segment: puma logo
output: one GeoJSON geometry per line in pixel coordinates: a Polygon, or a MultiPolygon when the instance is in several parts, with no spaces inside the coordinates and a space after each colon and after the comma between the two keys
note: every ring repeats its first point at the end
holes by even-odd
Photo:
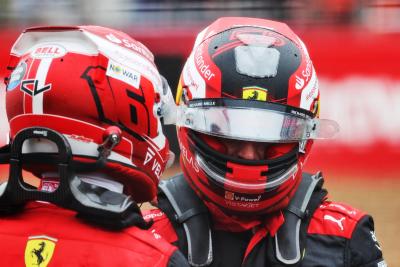
{"type": "Polygon", "coordinates": [[[342,231],[344,230],[344,228],[342,222],[343,221],[345,220],[345,217],[343,217],[339,219],[337,219],[330,215],[324,215],[324,220],[329,220],[337,224],[342,231]]]}

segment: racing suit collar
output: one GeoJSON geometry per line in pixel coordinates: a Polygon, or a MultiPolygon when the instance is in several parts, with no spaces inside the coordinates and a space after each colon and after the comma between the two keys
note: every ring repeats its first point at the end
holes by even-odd
{"type": "Polygon", "coordinates": [[[231,216],[226,214],[213,204],[214,203],[206,202],[205,203],[211,215],[214,230],[220,230],[232,232],[241,232],[253,229],[253,231],[257,231],[260,229],[265,229],[273,237],[279,228],[284,222],[284,218],[282,212],[278,211],[264,216],[257,216],[250,218],[243,218],[236,216],[231,216]]]}

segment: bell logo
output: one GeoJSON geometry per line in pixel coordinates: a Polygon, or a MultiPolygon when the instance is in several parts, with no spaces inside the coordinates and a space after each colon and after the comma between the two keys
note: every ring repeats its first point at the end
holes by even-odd
{"type": "Polygon", "coordinates": [[[251,100],[266,101],[267,101],[268,94],[268,90],[267,89],[255,86],[251,86],[253,87],[243,87],[242,96],[243,99],[251,100]]]}
{"type": "Polygon", "coordinates": [[[46,236],[30,236],[28,240],[25,250],[25,267],[47,267],[53,255],[56,245],[57,239],[46,236]]]}
{"type": "Polygon", "coordinates": [[[56,44],[51,44],[47,45],[42,45],[34,49],[32,53],[31,54],[33,58],[41,59],[48,58],[56,58],[64,56],[67,52],[67,51],[63,46],[56,44]]]}

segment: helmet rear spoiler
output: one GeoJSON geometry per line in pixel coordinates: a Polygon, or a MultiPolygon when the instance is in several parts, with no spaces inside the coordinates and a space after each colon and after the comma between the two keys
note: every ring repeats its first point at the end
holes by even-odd
{"type": "Polygon", "coordinates": [[[30,32],[43,32],[54,31],[58,32],[61,31],[65,31],[80,30],[80,27],[76,26],[71,26],[65,25],[67,26],[47,26],[31,27],[24,30],[23,33],[30,32]]]}

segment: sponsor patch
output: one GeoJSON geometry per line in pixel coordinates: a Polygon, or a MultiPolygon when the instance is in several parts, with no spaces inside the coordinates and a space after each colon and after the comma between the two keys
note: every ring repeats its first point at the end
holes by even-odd
{"type": "Polygon", "coordinates": [[[157,240],[162,238],[162,236],[161,235],[157,233],[155,229],[154,228],[151,232],[155,238],[156,240],[157,238],[157,240]]]}
{"type": "Polygon", "coordinates": [[[31,54],[32,57],[37,59],[52,58],[56,58],[64,56],[67,52],[67,51],[63,46],[56,44],[42,44],[35,48],[34,48],[31,54]]]}
{"type": "Polygon", "coordinates": [[[35,79],[30,79],[28,80],[23,80],[21,84],[21,91],[31,96],[35,96],[49,90],[51,90],[52,85],[51,83],[43,86],[44,87],[39,87],[38,82],[39,84],[39,81],[35,79]]]}
{"type": "Polygon", "coordinates": [[[140,73],[137,72],[129,68],[111,60],[110,59],[108,63],[106,75],[124,82],[136,88],[139,88],[140,81],[141,77],[140,73]]]}
{"type": "Polygon", "coordinates": [[[111,33],[110,33],[106,35],[106,38],[112,42],[119,44],[123,43],[122,42],[121,40],[111,33]]]}
{"type": "Polygon", "coordinates": [[[36,266],[45,267],[49,264],[54,252],[56,245],[57,239],[46,236],[30,236],[28,240],[25,250],[25,254],[24,258],[26,267],[32,267],[36,266]]]}
{"type": "Polygon", "coordinates": [[[251,198],[237,194],[233,193],[235,192],[225,191],[225,199],[228,200],[234,201],[249,202],[259,202],[261,199],[261,195],[259,195],[256,197],[251,198]]]}
{"type": "Polygon", "coordinates": [[[151,61],[154,61],[154,57],[152,53],[141,43],[132,39],[123,39],[125,38],[120,39],[120,38],[111,33],[105,35],[105,38],[114,43],[122,46],[132,50],[144,56],[151,61]]]}
{"type": "Polygon", "coordinates": [[[21,82],[25,74],[27,69],[27,65],[25,62],[21,61],[14,70],[11,74],[9,82],[6,90],[9,91],[10,91],[16,88],[21,82]]]}
{"type": "Polygon", "coordinates": [[[145,159],[143,165],[145,165],[151,161],[154,161],[150,164],[152,169],[152,170],[155,175],[159,178],[161,174],[161,166],[159,162],[155,156],[155,152],[150,148],[148,148],[146,154],[145,159]]]}
{"type": "Polygon", "coordinates": [[[302,89],[304,87],[305,83],[304,79],[296,75],[295,77],[296,79],[295,88],[298,90],[302,89]]]}
{"type": "Polygon", "coordinates": [[[268,94],[268,90],[267,89],[255,86],[251,86],[253,87],[243,87],[242,96],[243,99],[251,100],[266,101],[267,101],[268,94]]]}
{"type": "MultiPolygon", "coordinates": [[[[196,56],[195,61],[199,71],[205,79],[209,81],[216,76],[215,75],[215,74],[210,66],[210,64],[206,64],[206,62],[201,53],[202,52],[198,52],[196,56]]],[[[201,51],[200,49],[197,51],[201,51]]]]}
{"type": "Polygon", "coordinates": [[[42,191],[50,192],[54,192],[58,188],[59,184],[59,180],[45,179],[41,179],[41,181],[38,189],[42,191]]]}
{"type": "Polygon", "coordinates": [[[232,200],[234,200],[234,193],[229,191],[225,191],[225,199],[232,200]]]}
{"type": "Polygon", "coordinates": [[[161,217],[165,214],[161,211],[159,211],[156,213],[153,212],[151,213],[146,214],[142,217],[147,221],[148,221],[152,219],[154,219],[158,217],[161,217]]]}

